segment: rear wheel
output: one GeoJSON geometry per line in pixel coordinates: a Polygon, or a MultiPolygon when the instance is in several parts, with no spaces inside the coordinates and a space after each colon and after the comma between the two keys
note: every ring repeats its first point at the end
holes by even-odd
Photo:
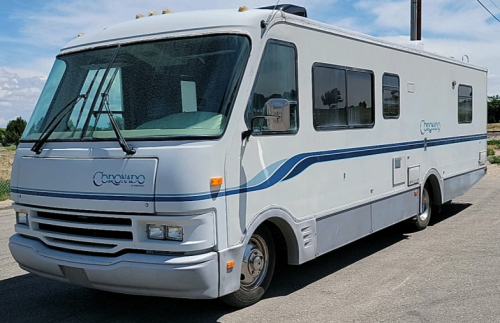
{"type": "Polygon", "coordinates": [[[430,191],[427,186],[425,186],[422,192],[422,202],[421,213],[414,218],[413,221],[416,229],[418,230],[422,230],[426,228],[428,226],[430,219],[432,211],[432,199],[430,193],[430,191]]]}
{"type": "Polygon", "coordinates": [[[241,270],[240,286],[239,290],[228,295],[223,296],[222,300],[226,303],[232,306],[241,308],[251,305],[259,301],[267,290],[271,281],[275,265],[275,249],[273,239],[267,227],[261,226],[255,231],[247,245],[244,253],[241,270]]]}

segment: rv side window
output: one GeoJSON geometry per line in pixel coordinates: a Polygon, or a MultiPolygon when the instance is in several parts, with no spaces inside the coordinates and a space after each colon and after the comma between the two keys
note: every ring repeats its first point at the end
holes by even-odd
{"type": "MultiPolygon", "coordinates": [[[[276,132],[269,125],[268,121],[263,118],[269,114],[266,108],[266,104],[272,99],[284,99],[288,101],[289,105],[289,120],[290,124],[287,130],[278,133],[296,133],[298,128],[297,77],[296,49],[295,45],[275,40],[270,40],[266,46],[260,65],[258,73],[245,115],[245,120],[248,128],[253,127],[254,135],[262,132],[267,134],[276,132]]],[[[284,115],[283,118],[288,120],[284,115]]]]}
{"type": "Polygon", "coordinates": [[[373,127],[374,121],[373,86],[373,72],[369,71],[316,63],[313,67],[313,112],[314,126],[316,130],[323,130],[343,128],[373,127]]]}
{"type": "Polygon", "coordinates": [[[472,99],[473,91],[471,86],[459,85],[458,90],[458,119],[459,123],[472,123],[472,99]]]}
{"type": "Polygon", "coordinates": [[[400,90],[399,75],[389,74],[383,74],[383,117],[386,119],[395,119],[399,118],[400,112],[400,90]]]}

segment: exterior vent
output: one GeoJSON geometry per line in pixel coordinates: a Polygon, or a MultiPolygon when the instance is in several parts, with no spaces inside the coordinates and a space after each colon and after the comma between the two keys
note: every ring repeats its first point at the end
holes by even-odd
{"type": "Polygon", "coordinates": [[[259,9],[267,9],[271,10],[275,9],[277,10],[281,10],[284,12],[292,14],[303,17],[307,17],[307,10],[303,7],[298,6],[289,4],[279,4],[281,5],[273,6],[269,6],[258,8],[259,9]]]}
{"type": "Polygon", "coordinates": [[[301,231],[303,238],[304,247],[306,248],[310,246],[312,242],[312,239],[314,235],[314,233],[311,227],[312,226],[306,226],[308,227],[301,228],[301,231]]]}

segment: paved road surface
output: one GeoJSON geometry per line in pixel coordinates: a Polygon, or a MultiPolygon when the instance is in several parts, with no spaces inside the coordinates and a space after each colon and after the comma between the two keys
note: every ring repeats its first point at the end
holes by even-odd
{"type": "Polygon", "coordinates": [[[401,225],[394,226],[300,266],[279,265],[268,296],[259,303],[246,309],[235,310],[215,300],[182,300],[122,295],[76,287],[28,274],[17,267],[7,250],[7,240],[13,231],[14,215],[12,210],[0,211],[0,318],[2,322],[220,322],[442,322],[500,322],[500,175],[500,169],[490,165],[490,174],[464,196],[443,207],[443,213],[438,217],[434,216],[429,227],[424,231],[413,233],[401,225]]]}

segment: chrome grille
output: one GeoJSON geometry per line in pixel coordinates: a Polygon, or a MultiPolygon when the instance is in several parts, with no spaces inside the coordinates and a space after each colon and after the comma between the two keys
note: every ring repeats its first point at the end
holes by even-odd
{"type": "Polygon", "coordinates": [[[57,212],[35,211],[30,214],[30,225],[32,230],[36,232],[38,237],[47,245],[59,248],[90,252],[113,253],[120,251],[121,249],[120,245],[131,243],[134,239],[132,228],[132,219],[123,216],[104,214],[82,214],[57,212]]]}

